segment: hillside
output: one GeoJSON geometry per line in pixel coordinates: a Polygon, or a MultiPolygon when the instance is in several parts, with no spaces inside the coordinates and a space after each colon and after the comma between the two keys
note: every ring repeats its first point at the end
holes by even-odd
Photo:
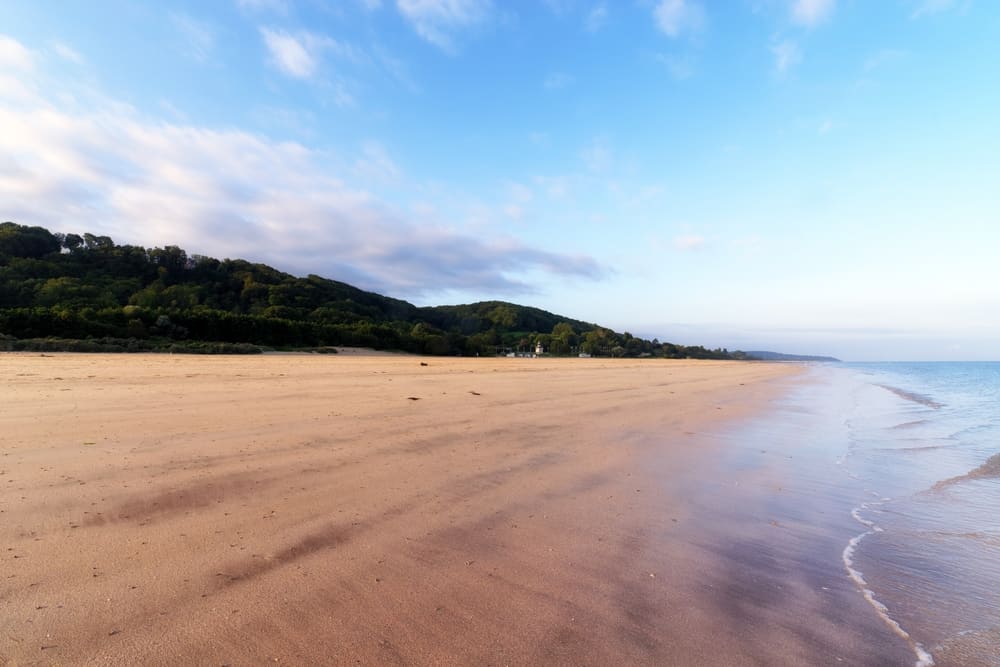
{"type": "Polygon", "coordinates": [[[718,358],[743,358],[737,353],[649,341],[531,307],[496,301],[424,308],[316,275],[297,277],[264,265],[237,259],[220,260],[187,252],[176,246],[150,248],[117,244],[107,236],[52,233],[46,229],[5,222],[0,225],[0,349],[69,349],[103,351],[166,350],[200,352],[254,352],[261,346],[286,349],[349,345],[441,355],[484,355],[533,350],[539,342],[548,353],[566,355],[584,352],[595,355],[718,358]]]}

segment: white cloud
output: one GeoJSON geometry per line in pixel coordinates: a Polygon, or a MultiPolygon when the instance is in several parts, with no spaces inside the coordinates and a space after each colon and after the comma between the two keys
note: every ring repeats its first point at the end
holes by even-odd
{"type": "Polygon", "coordinates": [[[269,63],[286,76],[316,84],[316,92],[326,101],[341,107],[353,107],[357,102],[352,91],[355,87],[349,78],[345,78],[340,72],[324,67],[326,56],[331,55],[354,65],[370,66],[378,63],[375,57],[348,43],[338,41],[326,35],[305,31],[289,32],[285,30],[261,27],[260,32],[269,55],[269,63]]]}
{"type": "Polygon", "coordinates": [[[588,12],[585,23],[587,30],[591,32],[597,32],[603,27],[608,17],[608,13],[606,5],[602,3],[595,6],[588,12]]]}
{"type": "Polygon", "coordinates": [[[341,57],[356,63],[364,62],[368,60],[365,54],[349,45],[341,43],[328,36],[304,31],[292,33],[282,30],[261,27],[260,31],[271,58],[272,64],[284,73],[295,78],[306,80],[314,77],[320,67],[324,53],[332,52],[341,57]]]}
{"type": "Polygon", "coordinates": [[[783,41],[772,44],[770,50],[774,58],[774,66],[775,70],[779,75],[783,75],[793,67],[801,62],[802,58],[801,50],[795,42],[791,40],[783,40],[783,41]]]}
{"type": "MultiPolygon", "coordinates": [[[[0,101],[7,104],[31,104],[35,102],[38,96],[37,89],[30,84],[34,79],[33,75],[36,69],[37,61],[36,54],[16,40],[0,34],[0,101]]],[[[7,165],[0,152],[0,178],[7,165]]],[[[3,129],[0,133],[1,136],[9,130],[0,124],[3,129]]]]}
{"type": "Polygon", "coordinates": [[[0,34],[0,68],[5,69],[29,71],[34,68],[34,57],[32,52],[15,39],[0,34]]]}
{"type": "Polygon", "coordinates": [[[295,78],[308,79],[314,74],[317,66],[317,56],[306,47],[303,42],[284,31],[273,30],[266,28],[261,28],[261,32],[274,65],[283,72],[295,78]]]}
{"type": "Polygon", "coordinates": [[[691,0],[661,0],[654,9],[654,17],[660,30],[670,37],[675,38],[686,32],[696,32],[702,29],[705,23],[705,12],[700,4],[691,0]]]}
{"type": "Polygon", "coordinates": [[[454,51],[455,47],[453,37],[454,32],[474,26],[484,21],[491,10],[491,3],[487,0],[397,0],[397,6],[402,16],[408,20],[420,37],[446,51],[454,51]]]}
{"type": "Polygon", "coordinates": [[[791,9],[792,20],[801,25],[812,27],[817,25],[828,19],[833,12],[836,4],[836,0],[794,0],[791,9]]]}
{"type": "Polygon", "coordinates": [[[113,236],[118,242],[151,245],[179,244],[190,252],[263,261],[300,274],[312,272],[401,296],[434,294],[457,288],[500,294],[530,291],[533,284],[520,277],[540,270],[556,276],[598,278],[604,271],[593,259],[534,248],[518,240],[482,231],[473,236],[456,229],[440,217],[418,223],[412,213],[380,201],[370,190],[378,186],[373,171],[402,179],[400,170],[378,143],[365,144],[357,158],[338,158],[296,142],[278,141],[236,129],[220,130],[147,118],[133,109],[72,83],[65,86],[76,99],[88,99],[86,112],[39,84],[30,72],[22,76],[35,97],[14,105],[0,91],[0,151],[5,165],[0,171],[0,195],[6,219],[59,231],[91,232],[113,236]]]}

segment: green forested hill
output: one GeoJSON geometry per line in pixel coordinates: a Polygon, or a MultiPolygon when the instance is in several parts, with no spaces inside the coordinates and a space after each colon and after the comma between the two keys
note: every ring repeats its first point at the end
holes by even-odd
{"type": "Polygon", "coordinates": [[[9,349],[256,351],[258,347],[297,348],[354,345],[431,354],[489,354],[532,349],[540,342],[548,353],[569,355],[584,352],[599,355],[727,358],[740,355],[644,340],[534,308],[496,301],[464,305],[423,308],[315,275],[299,278],[262,264],[192,255],[175,246],[149,249],[115,243],[107,236],[50,233],[47,229],[4,222],[0,228],[0,346],[9,349]]]}

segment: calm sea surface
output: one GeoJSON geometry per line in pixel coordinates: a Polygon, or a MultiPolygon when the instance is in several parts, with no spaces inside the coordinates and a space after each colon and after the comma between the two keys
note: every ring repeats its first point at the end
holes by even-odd
{"type": "Polygon", "coordinates": [[[835,463],[852,481],[859,496],[853,514],[859,532],[844,548],[844,567],[894,631],[908,633],[923,664],[1000,665],[1000,363],[871,363],[842,365],[815,370],[833,381],[826,385],[849,398],[839,403],[843,412],[843,450],[835,463]]]}

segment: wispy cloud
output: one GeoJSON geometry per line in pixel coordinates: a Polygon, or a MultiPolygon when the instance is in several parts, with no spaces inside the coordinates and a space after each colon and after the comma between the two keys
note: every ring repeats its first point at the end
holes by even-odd
{"type": "Polygon", "coordinates": [[[296,37],[284,31],[261,28],[261,33],[274,65],[284,73],[295,78],[306,79],[311,78],[317,69],[319,58],[319,53],[325,41],[312,37],[296,37]]]}
{"type": "Polygon", "coordinates": [[[384,203],[372,191],[379,175],[400,178],[404,176],[379,143],[365,143],[353,164],[296,142],[278,141],[245,131],[216,129],[149,118],[97,91],[72,88],[72,95],[90,99],[86,113],[33,82],[31,51],[0,41],[3,63],[20,63],[25,85],[36,92],[33,99],[9,105],[5,90],[0,89],[0,152],[6,165],[0,172],[0,197],[6,218],[55,230],[110,234],[117,241],[153,245],[176,243],[193,252],[269,262],[287,271],[325,275],[396,295],[412,297],[462,289],[511,294],[534,289],[524,276],[541,271],[556,276],[599,279],[605,271],[593,258],[541,250],[516,239],[481,230],[473,237],[442,217],[418,222],[408,210],[384,203]]]}
{"type": "Polygon", "coordinates": [[[158,103],[161,109],[167,113],[171,118],[177,121],[185,121],[189,118],[186,113],[175,105],[168,99],[161,99],[158,103]]]}
{"type": "Polygon", "coordinates": [[[534,194],[531,188],[521,183],[515,183],[508,185],[508,202],[504,207],[504,211],[507,216],[514,220],[522,220],[526,213],[526,207],[534,198],[534,194]]]}
{"type": "Polygon", "coordinates": [[[397,0],[397,7],[402,16],[407,19],[421,38],[448,52],[455,52],[454,33],[472,27],[485,21],[491,10],[490,0],[397,0]]]}
{"type": "Polygon", "coordinates": [[[78,52],[68,45],[62,42],[55,41],[51,43],[52,51],[65,60],[77,64],[81,64],[85,61],[78,52]]]}
{"type": "Polygon", "coordinates": [[[675,38],[687,33],[698,32],[704,27],[706,20],[705,12],[700,3],[689,0],[660,0],[654,9],[654,18],[659,29],[670,37],[675,38]]]}
{"type": "Polygon", "coordinates": [[[607,6],[602,3],[593,7],[586,15],[585,24],[586,29],[590,32],[597,32],[603,27],[607,20],[608,16],[607,6]]]}
{"type": "Polygon", "coordinates": [[[508,189],[510,198],[519,203],[529,203],[534,197],[532,189],[528,186],[521,183],[514,182],[510,184],[508,189]]]}
{"type": "Polygon", "coordinates": [[[395,181],[401,176],[401,170],[383,145],[374,141],[368,141],[363,144],[362,153],[355,163],[354,171],[366,181],[395,181]]]}
{"type": "Polygon", "coordinates": [[[593,172],[600,172],[608,170],[611,166],[613,162],[613,152],[607,140],[602,137],[597,137],[581,150],[580,155],[587,169],[593,172]]]}
{"type": "Polygon", "coordinates": [[[351,45],[340,42],[328,36],[306,31],[291,32],[263,27],[260,31],[270,56],[272,64],[286,75],[303,80],[312,78],[318,73],[324,54],[329,52],[354,63],[369,62],[368,56],[351,45]]]}
{"type": "MultiPolygon", "coordinates": [[[[353,107],[357,105],[356,93],[358,89],[357,79],[347,72],[349,68],[368,68],[381,65],[389,75],[397,79],[402,70],[392,67],[397,63],[384,59],[385,53],[377,50],[373,55],[350,43],[337,40],[327,35],[303,30],[292,32],[285,30],[260,26],[259,30],[268,55],[268,61],[276,70],[291,78],[312,84],[315,94],[326,102],[341,107],[353,107]],[[337,67],[330,66],[329,60],[337,58],[337,67]]],[[[372,71],[366,70],[365,75],[370,76],[372,71]]]]}
{"type": "Polygon", "coordinates": [[[376,43],[369,45],[372,61],[380,66],[393,80],[411,93],[421,93],[421,87],[411,73],[408,63],[397,56],[381,44],[376,43]]]}
{"type": "Polygon", "coordinates": [[[171,21],[179,33],[183,43],[182,53],[186,56],[202,62],[206,61],[211,54],[215,44],[215,34],[211,27],[206,23],[197,20],[187,14],[175,13],[171,15],[171,21]]]}
{"type": "Polygon", "coordinates": [[[552,200],[563,200],[570,196],[573,190],[574,180],[572,176],[564,175],[558,175],[556,176],[539,176],[534,179],[535,184],[552,200]]]}
{"type": "Polygon", "coordinates": [[[774,58],[774,67],[776,74],[783,75],[802,61],[802,53],[797,43],[790,39],[786,39],[772,44],[770,50],[774,58]]]}
{"type": "Polygon", "coordinates": [[[575,2],[574,0],[543,0],[543,4],[554,14],[558,16],[563,16],[569,14],[573,9],[575,2]]]}
{"type": "Polygon", "coordinates": [[[801,25],[812,27],[824,22],[832,15],[836,5],[836,0],[793,0],[791,8],[791,15],[794,22],[801,25]]]}
{"type": "Polygon", "coordinates": [[[289,8],[288,0],[236,0],[237,6],[245,11],[256,12],[272,12],[283,15],[287,15],[289,8]]]}
{"type": "Polygon", "coordinates": [[[959,7],[964,7],[966,3],[955,0],[920,0],[911,14],[911,18],[915,19],[944,12],[959,7]]]}

